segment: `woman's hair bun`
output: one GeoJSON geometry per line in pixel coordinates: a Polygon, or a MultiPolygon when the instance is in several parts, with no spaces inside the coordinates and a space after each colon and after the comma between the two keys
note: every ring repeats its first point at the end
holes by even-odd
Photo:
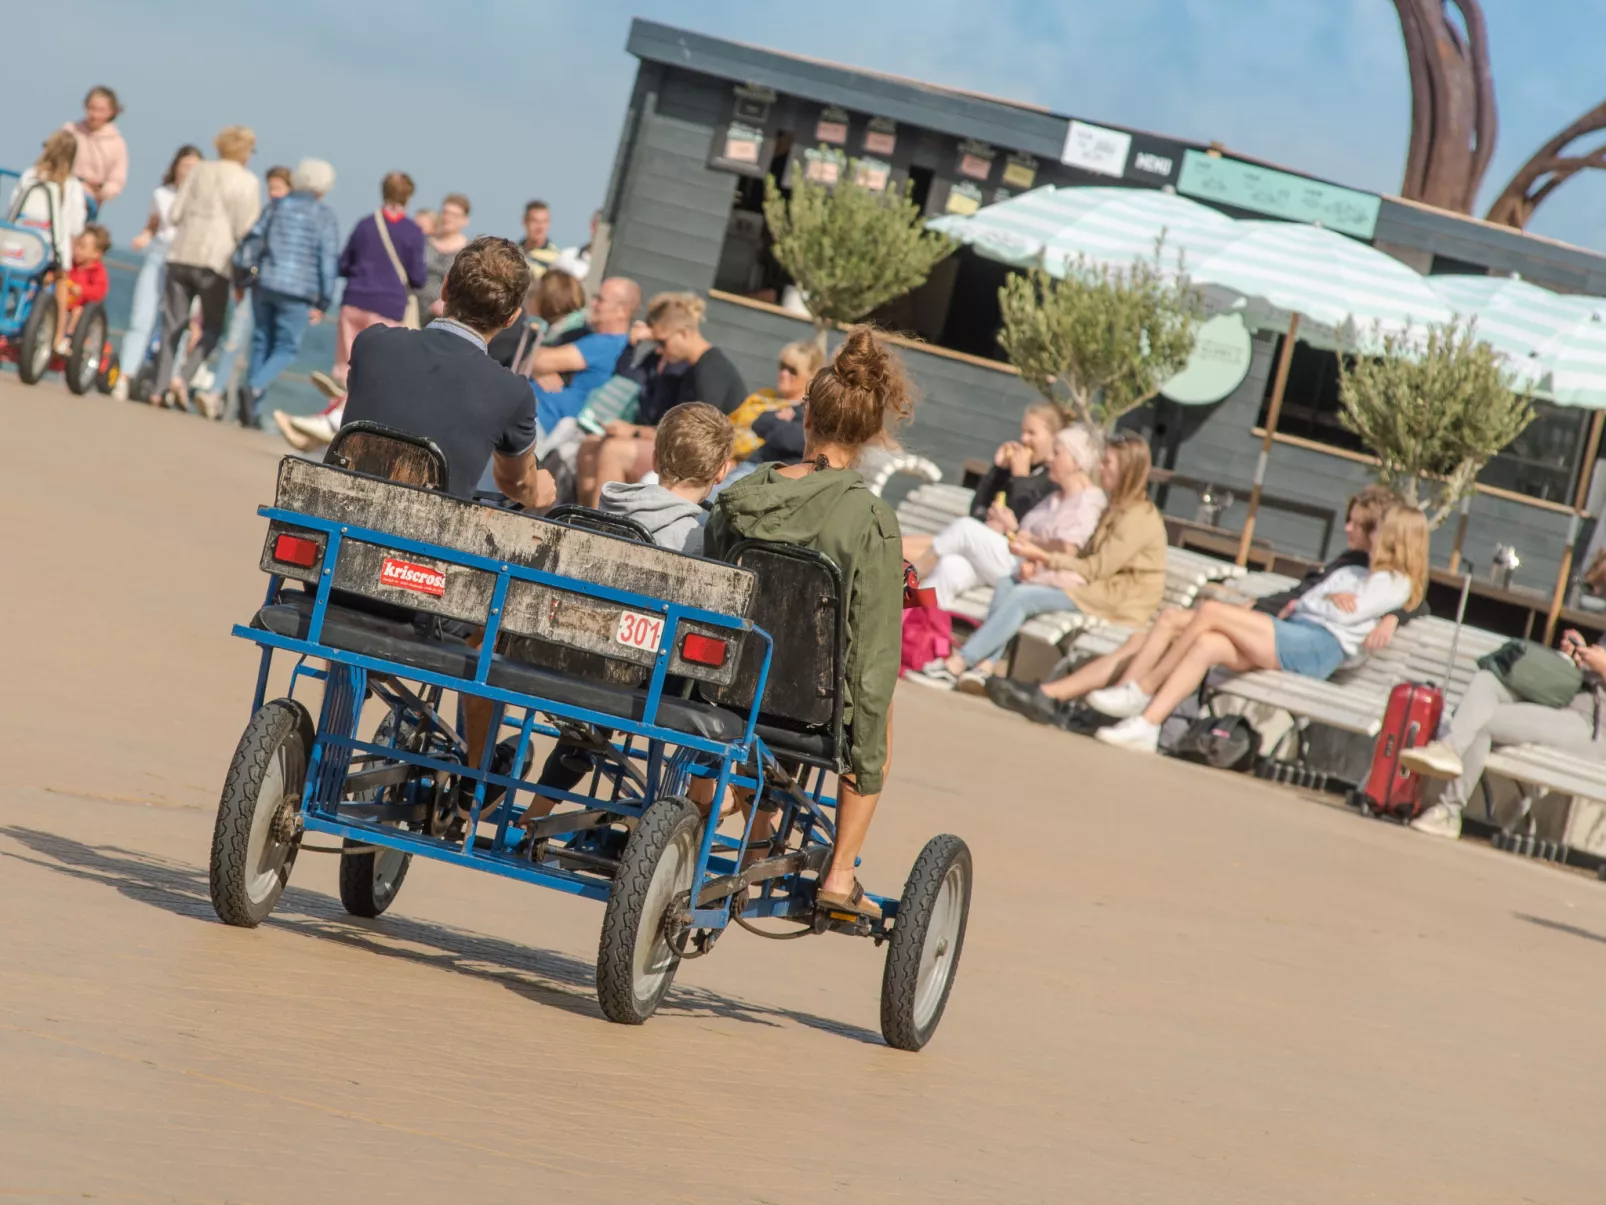
{"type": "Polygon", "coordinates": [[[834,359],[833,368],[843,385],[850,389],[880,392],[885,386],[889,372],[889,357],[881,342],[869,327],[859,326],[852,329],[834,359]]]}

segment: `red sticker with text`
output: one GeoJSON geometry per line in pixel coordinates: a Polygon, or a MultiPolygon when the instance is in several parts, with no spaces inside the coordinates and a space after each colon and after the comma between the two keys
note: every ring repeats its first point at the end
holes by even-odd
{"type": "Polygon", "coordinates": [[[445,572],[426,566],[388,557],[383,562],[380,577],[380,584],[410,591],[440,597],[444,595],[446,581],[445,572]]]}

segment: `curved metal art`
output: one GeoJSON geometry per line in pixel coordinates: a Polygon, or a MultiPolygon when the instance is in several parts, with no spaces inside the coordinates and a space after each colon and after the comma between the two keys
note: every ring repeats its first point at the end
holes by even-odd
{"type": "Polygon", "coordinates": [[[1488,211],[1487,220],[1521,229],[1526,227],[1536,208],[1557,188],[1582,170],[1606,168],[1606,143],[1587,151],[1569,149],[1572,144],[1592,134],[1606,129],[1606,102],[1602,102],[1576,120],[1539,149],[1512,178],[1488,211]]]}
{"type": "Polygon", "coordinates": [[[1495,147],[1498,125],[1486,27],[1478,0],[1395,0],[1406,48],[1412,92],[1412,125],[1402,197],[1463,213],[1470,212],[1495,147]]]}

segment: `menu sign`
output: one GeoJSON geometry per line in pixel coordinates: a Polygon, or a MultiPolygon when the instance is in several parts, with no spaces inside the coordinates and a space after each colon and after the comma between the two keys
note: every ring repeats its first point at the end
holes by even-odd
{"type": "Polygon", "coordinates": [[[991,175],[996,152],[994,148],[987,144],[967,140],[959,143],[958,154],[955,170],[958,175],[974,180],[985,182],[991,175]]]}
{"type": "Polygon", "coordinates": [[[870,120],[864,136],[863,149],[866,154],[889,157],[895,154],[897,146],[897,132],[895,123],[887,119],[877,117],[870,120]]]}
{"type": "Polygon", "coordinates": [[[1012,154],[1007,158],[1002,175],[1002,184],[1011,189],[1020,190],[1029,190],[1034,187],[1038,171],[1038,161],[1030,156],[1012,154]]]}
{"type": "Polygon", "coordinates": [[[845,146],[848,140],[848,134],[851,117],[849,113],[839,108],[832,107],[822,110],[816,123],[814,142],[838,146],[845,146]]]}
{"type": "Polygon", "coordinates": [[[964,216],[968,216],[977,212],[983,203],[983,192],[977,185],[967,180],[954,182],[950,188],[944,209],[944,213],[964,216]]]}
{"type": "Polygon", "coordinates": [[[811,182],[832,187],[841,179],[847,165],[847,156],[840,151],[826,146],[814,147],[803,150],[804,177],[811,182]]]}
{"type": "Polygon", "coordinates": [[[885,191],[891,179],[891,164],[885,161],[873,158],[865,157],[855,161],[854,179],[858,186],[876,192],[885,191]]]}
{"type": "Polygon", "coordinates": [[[1123,175],[1131,142],[1131,134],[1073,120],[1069,124],[1061,160],[1064,164],[1090,172],[1119,178],[1123,175]]]}
{"type": "Polygon", "coordinates": [[[716,127],[708,163],[713,168],[758,177],[767,173],[773,153],[774,132],[772,116],[777,96],[771,89],[750,85],[739,85],[733,89],[727,104],[726,116],[716,127]]]}
{"type": "Polygon", "coordinates": [[[1204,200],[1294,221],[1320,224],[1330,229],[1364,239],[1373,238],[1381,206],[1379,196],[1296,176],[1280,171],[1189,149],[1185,152],[1176,188],[1178,192],[1204,200]]]}

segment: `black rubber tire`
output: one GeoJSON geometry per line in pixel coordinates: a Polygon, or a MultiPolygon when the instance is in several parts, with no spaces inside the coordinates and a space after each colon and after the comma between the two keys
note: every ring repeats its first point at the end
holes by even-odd
{"type": "Polygon", "coordinates": [[[624,850],[605,911],[599,944],[596,979],[598,998],[606,1018],[620,1024],[641,1025],[653,1015],[672,984],[680,959],[662,936],[665,898],[690,888],[703,820],[692,802],[676,796],[657,800],[646,809],[624,850]],[[660,944],[652,974],[638,982],[636,970],[638,944],[644,940],[660,944]]]}
{"type": "Polygon", "coordinates": [[[105,352],[108,323],[104,309],[98,304],[90,304],[82,309],[72,336],[64,374],[69,391],[81,397],[95,389],[100,373],[101,360],[105,352]]]}
{"type": "MultiPolygon", "coordinates": [[[[383,914],[397,896],[411,864],[412,855],[392,850],[341,855],[339,875],[339,891],[341,902],[349,914],[373,919],[383,914]]],[[[348,838],[343,843],[343,847],[349,849],[366,843],[348,838]]]]}
{"type": "Polygon", "coordinates": [[[888,943],[881,998],[881,1030],[890,1047],[916,1052],[928,1044],[943,1016],[956,974],[966,931],[973,875],[971,853],[962,838],[945,833],[930,840],[919,855],[906,882],[888,943]],[[942,927],[953,931],[934,935],[938,948],[934,956],[945,960],[944,979],[930,988],[941,988],[935,999],[922,995],[921,967],[934,912],[951,872],[958,877],[951,889],[958,897],[944,904],[957,904],[957,929],[950,923],[942,927]]]}
{"type": "Polygon", "coordinates": [[[54,297],[42,289],[35,296],[21,335],[18,359],[18,372],[22,383],[35,385],[48,371],[53,354],[43,351],[53,346],[56,336],[56,314],[54,297]]]}
{"type": "Polygon", "coordinates": [[[251,889],[255,869],[249,863],[253,826],[273,823],[272,815],[259,815],[265,811],[277,812],[284,801],[299,802],[315,731],[309,714],[299,702],[282,698],[267,702],[252,716],[237,747],[228,772],[218,810],[209,865],[209,888],[215,912],[227,925],[255,927],[270,914],[289,876],[299,845],[299,837],[290,843],[272,882],[262,885],[254,898],[251,889]],[[263,789],[270,769],[283,752],[281,789],[276,798],[264,798],[263,789]]]}

